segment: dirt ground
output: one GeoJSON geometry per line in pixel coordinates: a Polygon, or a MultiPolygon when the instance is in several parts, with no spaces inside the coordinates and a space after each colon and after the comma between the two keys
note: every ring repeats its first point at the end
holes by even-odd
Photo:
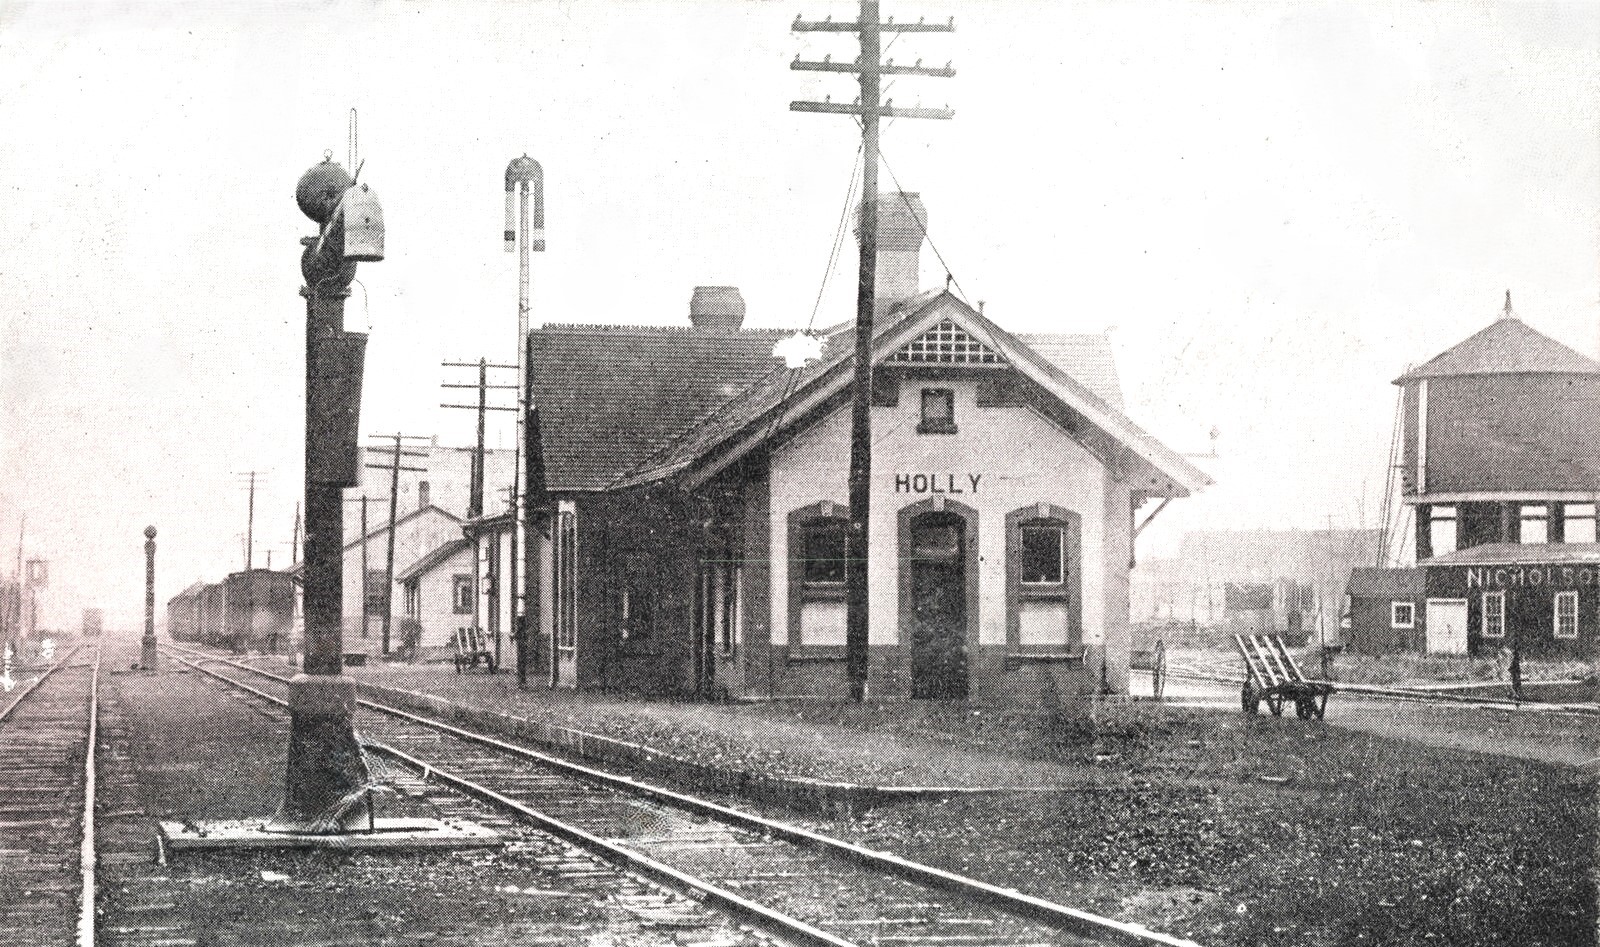
{"type": "MultiPolygon", "coordinates": [[[[723,705],[627,700],[533,689],[518,692],[510,675],[465,675],[423,666],[362,671],[362,677],[647,744],[677,755],[760,771],[854,782],[908,785],[1040,785],[1059,790],[915,802],[818,825],[868,844],[1214,945],[1473,944],[1561,945],[1594,943],[1596,934],[1596,778],[1588,769],[1487,753],[1511,736],[1532,746],[1563,727],[1592,734],[1594,720],[1491,713],[1420,723],[1420,730],[1470,735],[1443,746],[1340,726],[1144,704],[1102,705],[1094,719],[932,702],[857,705],[816,702],[723,705]]],[[[1392,705],[1372,705],[1371,716],[1396,718],[1392,705]]],[[[1351,701],[1330,707],[1330,718],[1355,710],[1351,701]]]]}

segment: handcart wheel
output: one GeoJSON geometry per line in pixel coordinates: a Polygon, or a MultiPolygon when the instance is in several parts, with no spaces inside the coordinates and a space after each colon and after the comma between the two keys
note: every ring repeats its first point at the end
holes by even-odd
{"type": "Polygon", "coordinates": [[[1152,665],[1152,689],[1153,697],[1158,701],[1163,699],[1167,673],[1166,668],[1166,654],[1163,641],[1157,640],[1155,644],[1152,665]]]}
{"type": "Polygon", "coordinates": [[[1255,689],[1251,680],[1247,679],[1242,686],[1241,693],[1241,702],[1243,711],[1251,716],[1259,713],[1260,696],[1255,689]]]}
{"type": "Polygon", "coordinates": [[[1280,696],[1268,696],[1267,702],[1272,715],[1276,717],[1282,715],[1284,706],[1284,699],[1280,696]]]}
{"type": "Polygon", "coordinates": [[[1312,720],[1316,713],[1315,698],[1300,698],[1295,700],[1295,706],[1296,716],[1302,720],[1312,720]]]}

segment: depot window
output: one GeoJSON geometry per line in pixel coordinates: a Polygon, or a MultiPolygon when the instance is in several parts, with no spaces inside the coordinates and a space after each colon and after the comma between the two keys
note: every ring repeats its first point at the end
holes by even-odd
{"type": "Polygon", "coordinates": [[[576,513],[563,511],[557,515],[553,539],[552,570],[554,574],[554,617],[557,648],[567,650],[575,649],[577,640],[578,589],[577,536],[576,513]]]}
{"type": "Polygon", "coordinates": [[[1007,556],[1007,643],[1015,651],[1066,652],[1083,644],[1082,615],[1082,531],[1080,514],[1064,507],[1044,502],[1013,510],[1006,516],[1007,556]]]}
{"type": "Polygon", "coordinates": [[[1482,636],[1486,638],[1505,638],[1505,592],[1489,592],[1482,595],[1482,636]]]}
{"type": "Polygon", "coordinates": [[[1411,602],[1396,601],[1391,603],[1391,627],[1398,629],[1414,629],[1415,611],[1415,605],[1411,602]]]}
{"type": "Polygon", "coordinates": [[[847,559],[849,554],[849,525],[846,519],[834,517],[809,520],[801,526],[801,572],[804,585],[810,588],[844,585],[847,559]]]}
{"type": "Polygon", "coordinates": [[[952,389],[944,388],[926,388],[921,391],[921,418],[918,428],[918,433],[950,434],[957,431],[954,415],[954,394],[952,389]]]}
{"type": "Polygon", "coordinates": [[[1055,522],[1041,521],[1024,524],[1020,528],[1021,582],[1025,585],[1060,585],[1064,580],[1066,573],[1066,525],[1055,522]]]}
{"type": "Polygon", "coordinates": [[[1577,638],[1578,594],[1575,590],[1556,593],[1554,605],[1554,637],[1562,639],[1573,639],[1577,638]]]}
{"type": "MultiPolygon", "coordinates": [[[[855,552],[847,506],[830,501],[821,501],[788,513],[788,609],[788,641],[792,655],[798,651],[816,657],[842,657],[845,638],[845,583],[850,558],[855,552]]],[[[722,626],[712,640],[725,640],[730,649],[738,640],[737,614],[738,572],[722,578],[722,597],[719,604],[714,576],[707,590],[708,615],[731,606],[734,613],[722,616],[722,626]]]]}

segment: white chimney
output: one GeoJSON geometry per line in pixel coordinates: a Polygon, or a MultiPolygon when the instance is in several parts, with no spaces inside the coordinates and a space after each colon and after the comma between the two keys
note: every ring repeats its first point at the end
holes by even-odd
{"type": "MultiPolygon", "coordinates": [[[[875,289],[879,311],[886,309],[888,305],[915,295],[920,290],[920,252],[926,234],[927,212],[918,194],[909,192],[887,192],[879,195],[877,201],[877,255],[875,289]]],[[[860,212],[858,208],[856,234],[860,236],[860,212]]]]}

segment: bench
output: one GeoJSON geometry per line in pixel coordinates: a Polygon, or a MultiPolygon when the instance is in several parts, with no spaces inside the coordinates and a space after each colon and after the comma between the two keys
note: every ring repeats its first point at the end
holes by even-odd
{"type": "Polygon", "coordinates": [[[466,668],[476,668],[481,660],[485,664],[488,672],[492,674],[496,672],[496,662],[483,629],[473,626],[455,628],[454,640],[456,653],[453,659],[457,673],[462,673],[466,668]]]}

